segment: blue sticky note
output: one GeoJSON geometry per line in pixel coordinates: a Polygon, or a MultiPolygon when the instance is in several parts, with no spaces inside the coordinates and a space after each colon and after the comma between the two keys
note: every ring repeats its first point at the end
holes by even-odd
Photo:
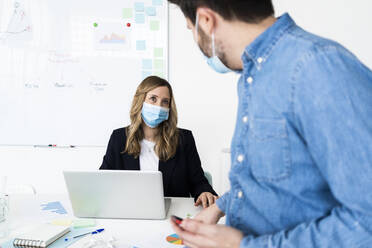
{"type": "Polygon", "coordinates": [[[140,24],[144,24],[145,22],[145,15],[140,13],[137,13],[135,16],[135,23],[140,24]]]}
{"type": "Polygon", "coordinates": [[[156,8],[154,7],[146,7],[146,14],[149,16],[156,16],[156,8]]]}
{"type": "Polygon", "coordinates": [[[136,2],[135,5],[135,11],[138,12],[144,12],[145,8],[144,2],[136,2]]]}
{"type": "Polygon", "coordinates": [[[142,62],[142,69],[147,70],[151,70],[152,68],[152,60],[150,59],[143,59],[142,62]]]}
{"type": "Polygon", "coordinates": [[[152,0],[152,4],[157,6],[161,6],[163,1],[164,0],[152,0]]]}
{"type": "Polygon", "coordinates": [[[50,202],[45,204],[41,204],[41,209],[44,211],[51,212],[59,214],[67,214],[67,212],[61,203],[62,202],[57,201],[55,202],[50,202]]]}
{"type": "Polygon", "coordinates": [[[142,79],[148,78],[147,77],[152,75],[152,72],[150,71],[142,71],[142,79]]]}
{"type": "Polygon", "coordinates": [[[140,51],[145,50],[146,50],[146,40],[137,40],[136,43],[136,50],[140,51]]]}

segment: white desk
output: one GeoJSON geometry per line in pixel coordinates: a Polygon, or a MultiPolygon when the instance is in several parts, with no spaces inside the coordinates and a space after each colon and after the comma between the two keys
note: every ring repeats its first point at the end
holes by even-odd
{"type": "MultiPolygon", "coordinates": [[[[166,240],[166,236],[174,233],[171,227],[169,218],[172,214],[185,218],[189,213],[193,216],[203,208],[199,207],[194,207],[194,203],[192,198],[172,198],[172,202],[166,220],[138,220],[116,219],[97,219],[97,227],[105,228],[105,231],[114,237],[130,245],[135,245],[141,248],[146,247],[151,247],[151,242],[155,243],[151,248],[175,248],[184,246],[170,244],[166,240]]],[[[26,232],[35,227],[36,224],[47,222],[55,218],[56,214],[52,214],[46,217],[40,210],[40,204],[57,201],[60,201],[69,214],[63,215],[59,215],[61,219],[74,219],[70,202],[67,195],[25,195],[21,196],[10,196],[10,206],[11,232],[7,239],[0,239],[0,244],[10,238],[20,234],[26,232]]]]}

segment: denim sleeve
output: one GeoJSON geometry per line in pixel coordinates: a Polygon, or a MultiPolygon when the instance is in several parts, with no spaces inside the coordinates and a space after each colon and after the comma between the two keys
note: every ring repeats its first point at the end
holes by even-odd
{"type": "Polygon", "coordinates": [[[292,76],[294,93],[293,100],[294,125],[303,138],[314,161],[322,175],[327,182],[329,189],[337,200],[340,203],[325,216],[274,234],[256,237],[246,236],[241,243],[241,248],[255,248],[268,247],[282,248],[354,247],[371,247],[372,241],[372,117],[372,73],[351,54],[341,47],[335,46],[320,48],[304,56],[297,66],[292,76]]]}
{"type": "Polygon", "coordinates": [[[216,203],[218,207],[222,212],[226,214],[226,210],[227,206],[230,196],[230,191],[229,191],[224,194],[218,199],[217,199],[216,203]]]}

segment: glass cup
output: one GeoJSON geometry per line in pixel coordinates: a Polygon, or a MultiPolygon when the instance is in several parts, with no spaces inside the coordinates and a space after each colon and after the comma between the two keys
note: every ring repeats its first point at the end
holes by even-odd
{"type": "Polygon", "coordinates": [[[10,228],[9,227],[10,223],[9,218],[9,196],[5,194],[6,177],[2,176],[4,177],[0,177],[0,238],[4,238],[8,236],[10,228]]]}

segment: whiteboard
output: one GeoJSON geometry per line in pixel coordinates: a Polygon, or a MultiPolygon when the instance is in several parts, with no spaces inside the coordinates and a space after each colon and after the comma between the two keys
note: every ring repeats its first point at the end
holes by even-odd
{"type": "Polygon", "coordinates": [[[39,145],[58,144],[80,146],[97,146],[106,145],[112,130],[129,124],[129,112],[132,99],[138,84],[146,77],[153,74],[168,79],[168,7],[167,0],[33,0],[0,0],[0,145],[39,145]]]}

